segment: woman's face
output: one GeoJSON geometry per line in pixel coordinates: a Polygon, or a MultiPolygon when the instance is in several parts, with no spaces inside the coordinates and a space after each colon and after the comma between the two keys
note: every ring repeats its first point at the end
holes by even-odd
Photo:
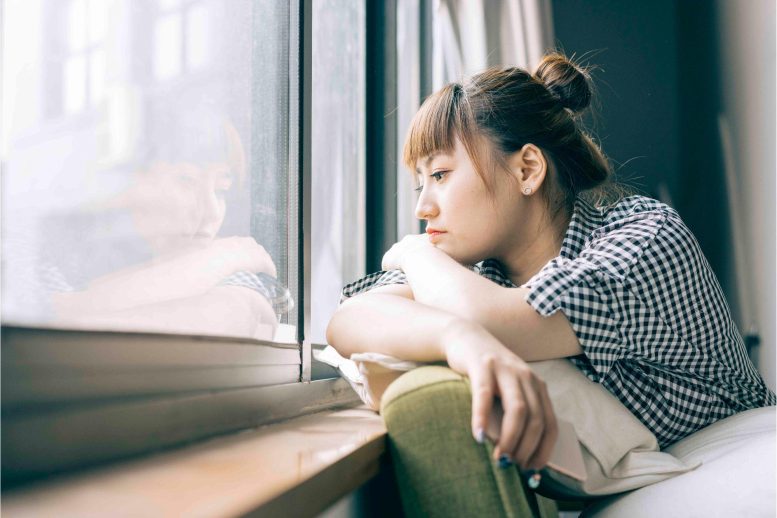
{"type": "Polygon", "coordinates": [[[493,194],[489,192],[478,174],[462,143],[457,139],[454,151],[449,154],[438,154],[419,160],[416,165],[418,185],[422,186],[416,208],[416,216],[426,221],[427,234],[435,229],[442,232],[429,234],[431,242],[461,264],[474,264],[487,258],[499,258],[518,238],[522,206],[516,183],[510,181],[507,174],[495,174],[493,194]]]}
{"type": "Polygon", "coordinates": [[[134,188],[135,199],[133,210],[137,230],[151,245],[157,254],[171,252],[193,244],[207,244],[215,238],[223,222],[226,210],[224,197],[232,182],[231,172],[227,163],[197,164],[185,162],[171,163],[157,162],[147,171],[140,174],[134,188]]]}

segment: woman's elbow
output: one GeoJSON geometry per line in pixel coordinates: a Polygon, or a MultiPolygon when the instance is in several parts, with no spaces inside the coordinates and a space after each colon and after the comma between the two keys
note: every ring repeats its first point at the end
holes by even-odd
{"type": "Polygon", "coordinates": [[[349,358],[351,353],[345,349],[345,340],[343,340],[344,329],[343,328],[343,314],[342,316],[343,309],[341,305],[330,319],[326,329],[326,339],[328,344],[335,348],[338,353],[345,358],[349,358]]]}

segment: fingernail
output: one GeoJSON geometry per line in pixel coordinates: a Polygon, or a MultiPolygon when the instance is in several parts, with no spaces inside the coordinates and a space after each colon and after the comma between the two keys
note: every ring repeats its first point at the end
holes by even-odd
{"type": "Polygon", "coordinates": [[[539,487],[541,480],[541,474],[536,470],[532,469],[526,471],[524,475],[526,476],[528,486],[532,489],[536,489],[539,487]]]}
{"type": "Polygon", "coordinates": [[[503,454],[499,456],[498,464],[501,469],[505,469],[511,466],[513,463],[509,457],[505,454],[503,454]]]}
{"type": "Polygon", "coordinates": [[[475,438],[476,440],[479,444],[483,444],[485,440],[485,436],[484,429],[482,428],[478,428],[476,432],[475,438]]]}

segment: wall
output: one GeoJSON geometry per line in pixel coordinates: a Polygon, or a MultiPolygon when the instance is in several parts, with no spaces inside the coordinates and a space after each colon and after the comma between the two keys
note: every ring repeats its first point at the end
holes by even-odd
{"type": "MultiPolygon", "coordinates": [[[[753,307],[752,312],[761,337],[759,356],[760,369],[770,387],[775,390],[775,316],[777,309],[775,302],[776,279],[775,234],[775,139],[775,4],[773,0],[752,0],[745,3],[732,0],[717,0],[722,82],[722,111],[731,129],[732,159],[741,201],[741,219],[743,223],[744,253],[745,264],[740,270],[744,272],[751,271],[753,279],[750,297],[753,307]]],[[[745,324],[752,321],[745,317],[745,324]]]]}
{"type": "Polygon", "coordinates": [[[593,72],[600,107],[595,106],[594,130],[623,180],[650,195],[658,194],[660,184],[665,183],[670,194],[675,193],[678,175],[678,75],[675,65],[677,57],[676,18],[672,1],[666,0],[627,2],[616,0],[552,0],[554,34],[557,46],[567,54],[579,60],[600,67],[593,72]]]}

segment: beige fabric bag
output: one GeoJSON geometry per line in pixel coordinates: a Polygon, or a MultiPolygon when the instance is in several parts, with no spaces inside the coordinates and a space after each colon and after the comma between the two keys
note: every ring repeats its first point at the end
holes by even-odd
{"type": "MultiPolygon", "coordinates": [[[[546,382],[554,410],[558,418],[573,424],[581,448],[587,476],[582,482],[552,469],[544,470],[543,480],[550,477],[554,494],[548,496],[573,498],[614,494],[646,486],[694,469],[702,463],[689,464],[659,449],[655,436],[616,398],[600,385],[590,380],[565,358],[531,363],[531,368],[546,382]]],[[[350,360],[345,359],[330,346],[316,356],[319,360],[338,368],[367,405],[376,409],[365,375],[365,363],[369,363],[371,372],[380,371],[375,366],[394,371],[406,371],[422,365],[377,353],[361,353],[352,355],[350,360]]]]}

